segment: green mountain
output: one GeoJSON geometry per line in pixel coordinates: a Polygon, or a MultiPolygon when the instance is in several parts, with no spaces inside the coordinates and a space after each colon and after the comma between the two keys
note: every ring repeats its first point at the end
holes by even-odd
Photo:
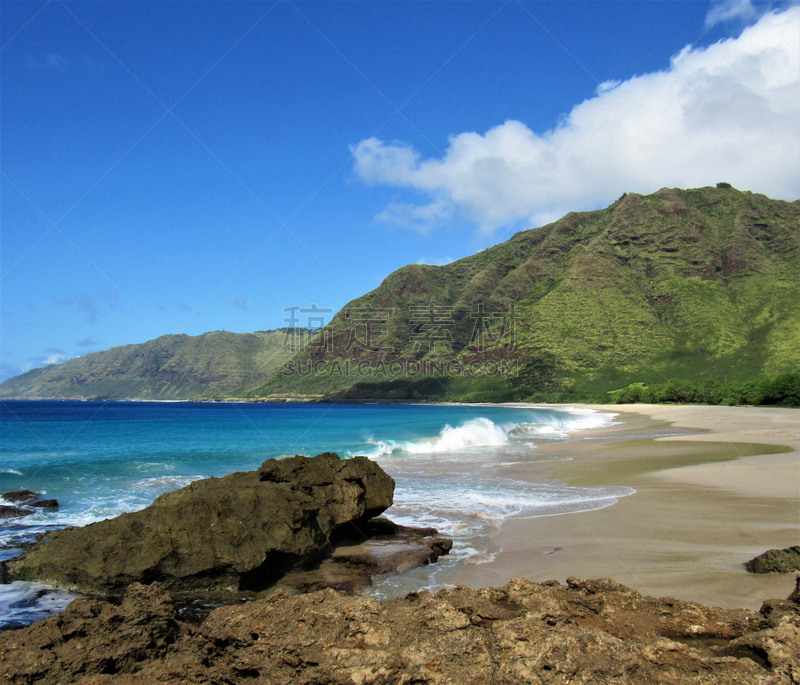
{"type": "Polygon", "coordinates": [[[304,330],[289,331],[278,330],[243,334],[219,331],[196,336],[182,335],[166,335],[144,343],[121,346],[90,354],[58,364],[35,369],[0,383],[0,397],[34,399],[50,398],[167,399],[190,399],[237,395],[265,381],[307,341],[304,330]]]}
{"type": "Polygon", "coordinates": [[[349,303],[318,336],[294,329],[248,334],[217,332],[196,336],[170,335],[143,344],[118,347],[29,372],[0,384],[0,398],[52,398],[189,399],[227,396],[260,398],[278,395],[343,398],[418,398],[496,401],[534,397],[553,399],[604,397],[606,392],[635,384],[625,397],[641,396],[645,383],[651,390],[668,381],[744,383],[800,370],[800,201],[786,202],[720,185],[697,189],[663,189],[649,196],[628,193],[604,210],[569,214],[548,226],[519,232],[508,241],[445,266],[409,265],[391,274],[378,288],[349,303]]]}
{"type": "Polygon", "coordinates": [[[722,185],[690,190],[665,189],[648,196],[628,193],[604,210],[569,214],[548,226],[518,233],[508,241],[445,266],[409,265],[391,274],[378,288],[355,300],[339,312],[321,336],[253,394],[324,391],[343,397],[430,397],[464,399],[505,399],[543,393],[597,394],[635,382],[653,383],[673,379],[744,381],[800,369],[800,201],[785,202],[722,185]]]}

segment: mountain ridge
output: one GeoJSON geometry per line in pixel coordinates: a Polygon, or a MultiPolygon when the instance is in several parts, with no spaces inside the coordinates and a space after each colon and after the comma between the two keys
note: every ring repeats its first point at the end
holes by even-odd
{"type": "Polygon", "coordinates": [[[0,398],[19,399],[165,399],[180,400],[217,397],[239,394],[265,380],[297,351],[303,330],[288,332],[283,329],[250,333],[210,332],[195,336],[183,334],[168,334],[143,343],[118,346],[52,365],[35,369],[0,383],[0,398]],[[291,344],[286,335],[292,335],[291,344]]]}
{"type": "Polygon", "coordinates": [[[635,382],[656,383],[671,379],[744,381],[800,370],[800,201],[775,200],[722,183],[717,186],[691,189],[664,188],[650,195],[627,193],[604,209],[570,213],[546,226],[521,231],[499,244],[444,266],[411,264],[394,271],[376,288],[347,304],[304,349],[283,343],[280,354],[273,350],[266,365],[253,362],[257,344],[228,341],[236,349],[219,351],[238,360],[222,366],[178,355],[158,368],[158,380],[142,386],[132,377],[108,376],[104,385],[87,381],[78,359],[33,371],[0,384],[0,396],[45,397],[68,382],[96,389],[95,396],[160,398],[230,396],[325,396],[336,399],[455,399],[488,401],[550,395],[596,397],[635,382]]]}
{"type": "MultiPolygon", "coordinates": [[[[311,362],[317,370],[347,360],[375,369],[390,362],[433,362],[446,357],[468,363],[506,359],[520,362],[516,375],[517,389],[524,397],[525,373],[551,389],[573,389],[583,393],[611,389],[632,381],[716,375],[741,379],[800,368],[800,317],[800,201],[787,202],[721,185],[715,188],[662,189],[651,195],[626,194],[606,209],[571,213],[544,227],[522,231],[502,243],[445,266],[409,265],[390,274],[379,287],[350,303],[326,328],[326,347],[306,348],[292,363],[311,362]],[[347,311],[391,311],[393,316],[377,323],[370,345],[353,346],[355,323],[347,311]],[[437,305],[451,318],[439,329],[441,340],[425,340],[413,326],[415,309],[430,307],[429,328],[435,328],[437,305]],[[501,319],[513,311],[513,326],[498,326],[475,345],[476,308],[501,319]]],[[[291,373],[292,369],[264,385],[259,392],[299,391],[314,386],[341,393],[349,385],[365,391],[370,383],[386,383],[389,378],[363,378],[354,382],[333,373],[291,373]]],[[[450,379],[459,393],[472,387],[500,391],[503,379],[450,379]]],[[[402,380],[430,387],[431,377],[402,380]]]]}

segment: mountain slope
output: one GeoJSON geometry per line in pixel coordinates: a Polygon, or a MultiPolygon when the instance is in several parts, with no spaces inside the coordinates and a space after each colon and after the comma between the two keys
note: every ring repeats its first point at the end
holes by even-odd
{"type": "Polygon", "coordinates": [[[412,384],[422,389],[417,395],[430,395],[436,385],[465,390],[486,388],[491,393],[570,389],[580,392],[603,391],[634,381],[662,381],[668,378],[743,380],[800,368],[800,201],[783,202],[720,184],[717,188],[663,189],[649,196],[628,193],[604,210],[569,214],[551,225],[518,233],[506,242],[445,266],[410,265],[392,273],[378,288],[351,303],[335,317],[318,343],[305,349],[281,373],[256,392],[352,389],[344,394],[354,397],[405,395],[412,384]],[[451,373],[438,371],[446,360],[459,362],[451,373]]]}
{"type": "Polygon", "coordinates": [[[548,226],[519,232],[506,242],[445,266],[409,265],[391,274],[379,287],[346,305],[320,335],[295,355],[298,339],[287,345],[289,331],[164,336],[144,344],[119,347],[23,374],[0,384],[0,397],[45,398],[193,399],[203,397],[325,393],[350,399],[371,397],[503,400],[545,393],[595,395],[636,382],[659,383],[669,379],[743,381],[800,370],[800,202],[779,201],[719,184],[717,188],[663,189],[649,196],[628,193],[604,210],[569,214],[548,226]]]}
{"type": "MultiPolygon", "coordinates": [[[[218,331],[197,336],[179,335],[166,335],[145,343],[122,346],[90,354],[58,364],[36,369],[10,379],[0,385],[0,397],[34,399],[46,398],[173,399],[189,399],[239,394],[265,381],[278,368],[290,358],[298,348],[288,343],[287,332],[278,330],[245,334],[218,331]]],[[[294,343],[301,338],[294,336],[294,343]]]]}

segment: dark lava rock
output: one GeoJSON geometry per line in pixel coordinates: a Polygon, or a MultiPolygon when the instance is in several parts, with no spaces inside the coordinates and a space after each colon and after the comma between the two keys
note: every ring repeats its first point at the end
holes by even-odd
{"type": "Polygon", "coordinates": [[[386,602],[349,596],[329,590],[294,596],[279,591],[263,599],[215,609],[198,628],[182,622],[162,585],[130,585],[120,607],[96,600],[75,600],[64,614],[0,635],[0,675],[9,683],[109,685],[208,683],[300,683],[309,684],[472,683],[632,683],[762,685],[795,682],[800,669],[800,619],[790,611],[769,621],[753,611],[709,607],[673,599],[647,597],[612,581],[569,579],[566,586],[554,581],[539,583],[516,579],[499,588],[442,590],[434,596],[424,591],[386,602]]]}
{"type": "Polygon", "coordinates": [[[333,539],[335,549],[330,557],[313,569],[293,571],[282,578],[278,586],[290,593],[311,592],[329,588],[350,594],[358,594],[370,586],[376,575],[399,573],[436,562],[440,557],[449,553],[452,548],[452,540],[438,536],[437,529],[402,526],[379,516],[364,523],[344,525],[333,539]]]}
{"type": "Polygon", "coordinates": [[[365,536],[370,538],[381,537],[395,537],[400,536],[408,538],[413,537],[419,538],[437,536],[439,531],[432,527],[420,527],[404,526],[396,523],[384,517],[376,517],[368,521],[363,528],[363,532],[365,536]]]}
{"type": "Polygon", "coordinates": [[[36,580],[93,596],[121,596],[128,584],[160,581],[172,591],[198,596],[206,592],[257,590],[268,586],[293,567],[314,563],[332,551],[331,537],[343,524],[364,522],[392,505],[394,481],[375,464],[363,456],[341,461],[337,455],[328,453],[311,458],[301,456],[265,462],[258,471],[234,473],[227,476],[197,481],[181,489],[161,496],[145,509],[78,528],[70,528],[50,534],[20,556],[6,562],[10,580],[36,580]]]}
{"type": "Polygon", "coordinates": [[[59,504],[58,500],[54,499],[46,499],[44,500],[39,500],[29,503],[28,506],[32,507],[52,509],[59,509],[59,504]]]}
{"type": "Polygon", "coordinates": [[[13,506],[0,506],[0,519],[17,518],[27,516],[33,514],[33,511],[13,506]]]}
{"type": "Polygon", "coordinates": [[[39,498],[39,494],[29,490],[20,490],[18,491],[11,491],[2,494],[2,497],[7,501],[19,504],[26,504],[39,498]]]}
{"type": "Polygon", "coordinates": [[[793,546],[781,550],[775,549],[770,550],[752,559],[744,564],[747,571],[753,573],[788,573],[800,571],[800,546],[793,546]]]}

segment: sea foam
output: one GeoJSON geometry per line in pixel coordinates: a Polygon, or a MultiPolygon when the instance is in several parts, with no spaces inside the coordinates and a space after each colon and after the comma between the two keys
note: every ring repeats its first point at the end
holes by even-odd
{"type": "Polygon", "coordinates": [[[4,585],[0,585],[0,630],[22,627],[42,618],[63,610],[77,596],[68,592],[38,583],[34,583],[19,581],[14,581],[4,585]]]}
{"type": "Polygon", "coordinates": [[[548,422],[521,424],[520,427],[528,433],[541,437],[548,437],[563,438],[578,431],[602,428],[616,423],[615,418],[619,415],[612,412],[601,412],[586,408],[564,407],[565,414],[548,417],[548,422]]]}
{"type": "MultiPolygon", "coordinates": [[[[535,415],[538,420],[499,424],[486,417],[472,418],[456,426],[446,425],[436,437],[412,441],[368,438],[367,443],[373,447],[360,453],[374,459],[394,454],[439,454],[472,448],[505,446],[520,440],[543,438],[564,438],[577,431],[601,428],[613,424],[617,414],[581,408],[569,407],[557,415],[550,413],[535,415]]],[[[347,456],[354,456],[355,452],[350,451],[347,456]]]]}

